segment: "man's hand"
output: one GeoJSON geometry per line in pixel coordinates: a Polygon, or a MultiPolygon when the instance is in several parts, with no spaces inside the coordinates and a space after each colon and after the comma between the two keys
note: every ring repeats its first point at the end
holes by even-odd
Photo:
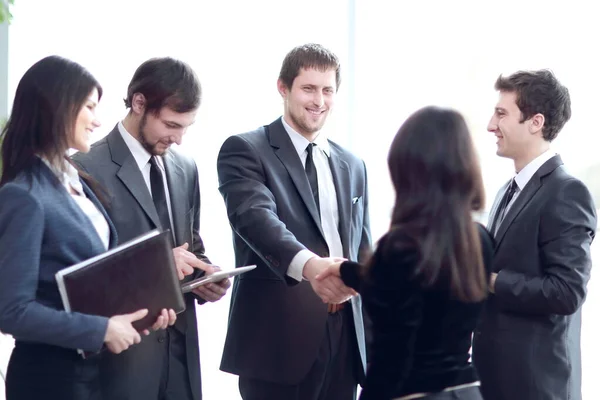
{"type": "Polygon", "coordinates": [[[185,243],[181,246],[177,247],[173,249],[174,257],[176,265],[179,280],[183,280],[185,276],[191,275],[194,271],[194,268],[203,270],[208,274],[213,273],[215,269],[210,265],[205,263],[196,257],[196,255],[188,251],[188,243],[185,243]]]}
{"type": "Polygon", "coordinates": [[[205,285],[200,286],[192,290],[192,294],[193,293],[207,301],[211,302],[215,302],[221,299],[226,293],[231,284],[230,279],[224,279],[220,281],[215,283],[209,283],[205,285]]]}
{"type": "Polygon", "coordinates": [[[496,273],[491,273],[490,279],[489,290],[491,293],[495,293],[495,285],[498,274],[496,273]]]}
{"type": "Polygon", "coordinates": [[[318,296],[326,303],[341,303],[346,301],[357,294],[354,290],[345,286],[339,275],[339,264],[344,260],[340,259],[313,257],[305,264],[303,272],[303,276],[310,282],[313,289],[318,296]],[[337,274],[327,272],[329,268],[335,269],[337,264],[337,274]]]}

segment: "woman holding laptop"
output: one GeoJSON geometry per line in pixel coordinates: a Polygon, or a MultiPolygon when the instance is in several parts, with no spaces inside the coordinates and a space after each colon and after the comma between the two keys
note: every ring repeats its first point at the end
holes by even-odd
{"type": "MultiPolygon", "coordinates": [[[[15,345],[9,362],[6,379],[7,400],[44,398],[65,400],[74,399],[97,399],[100,395],[97,374],[98,357],[82,358],[75,349],[95,353],[105,346],[112,352],[118,353],[141,341],[140,335],[132,326],[132,322],[145,317],[147,310],[107,318],[64,311],[54,275],[60,270],[100,254],[117,243],[116,234],[101,202],[91,189],[95,185],[75,169],[67,157],[68,150],[89,151],[90,134],[99,126],[95,111],[102,94],[102,88],[91,74],[78,64],[58,56],[50,56],[34,64],[21,79],[17,88],[10,118],[1,133],[0,224],[0,330],[15,337],[15,345]]],[[[164,328],[175,321],[175,315],[164,310],[152,328],[164,328]]]]}

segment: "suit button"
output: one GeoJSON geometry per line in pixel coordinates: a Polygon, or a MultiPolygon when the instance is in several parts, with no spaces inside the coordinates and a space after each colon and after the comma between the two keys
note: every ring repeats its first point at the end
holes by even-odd
{"type": "Polygon", "coordinates": [[[161,337],[158,338],[158,342],[161,343],[163,343],[165,340],[165,338],[161,336],[161,337]]]}

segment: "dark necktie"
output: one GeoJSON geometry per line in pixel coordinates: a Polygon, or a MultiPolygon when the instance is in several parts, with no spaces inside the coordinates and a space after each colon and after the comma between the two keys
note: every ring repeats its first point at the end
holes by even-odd
{"type": "Polygon", "coordinates": [[[317,144],[311,143],[307,147],[307,156],[305,164],[305,169],[308,180],[311,187],[313,198],[314,198],[319,215],[320,215],[320,206],[318,188],[318,184],[317,173],[314,162],[313,157],[313,150],[316,145],[317,144]]]}
{"type": "Polygon", "coordinates": [[[150,172],[151,191],[153,200],[161,225],[162,230],[171,229],[168,207],[166,197],[163,177],[160,168],[157,163],[156,159],[154,156],[150,158],[151,167],[150,172]]]}
{"type": "Polygon", "coordinates": [[[513,178],[510,182],[500,203],[497,212],[495,213],[491,228],[491,233],[495,236],[497,229],[498,231],[499,226],[504,218],[507,208],[516,192],[517,188],[517,184],[513,178]]]}

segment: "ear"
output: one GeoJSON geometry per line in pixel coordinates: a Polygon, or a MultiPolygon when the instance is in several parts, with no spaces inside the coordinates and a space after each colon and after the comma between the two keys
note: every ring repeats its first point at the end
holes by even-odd
{"type": "Polygon", "coordinates": [[[545,118],[542,113],[538,113],[531,117],[530,120],[529,129],[531,134],[535,134],[540,133],[541,135],[545,122],[545,118]]]}
{"type": "Polygon", "coordinates": [[[284,100],[287,97],[289,89],[288,88],[284,82],[280,79],[278,79],[277,82],[277,87],[278,91],[284,100]]]}
{"type": "Polygon", "coordinates": [[[133,96],[132,100],[131,109],[134,113],[140,115],[144,113],[146,104],[145,96],[143,94],[139,93],[135,93],[133,96]]]}

